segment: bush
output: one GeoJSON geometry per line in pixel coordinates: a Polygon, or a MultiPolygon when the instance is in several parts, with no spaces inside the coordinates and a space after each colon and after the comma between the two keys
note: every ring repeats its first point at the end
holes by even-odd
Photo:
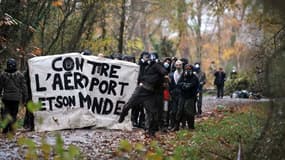
{"type": "Polygon", "coordinates": [[[235,91],[246,90],[250,91],[254,91],[256,81],[255,76],[253,76],[250,74],[238,74],[236,78],[227,80],[225,84],[225,92],[226,94],[230,94],[234,92],[235,91]]]}

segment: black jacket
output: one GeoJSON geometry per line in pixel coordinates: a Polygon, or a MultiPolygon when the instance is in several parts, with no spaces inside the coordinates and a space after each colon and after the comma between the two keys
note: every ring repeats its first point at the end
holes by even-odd
{"type": "Polygon", "coordinates": [[[152,88],[153,90],[157,91],[162,89],[163,84],[164,80],[164,76],[167,75],[167,70],[163,67],[161,63],[154,63],[149,65],[148,64],[145,68],[145,71],[143,76],[142,79],[143,84],[148,86],[152,88]]]}
{"type": "Polygon", "coordinates": [[[144,75],[145,71],[145,69],[148,64],[147,62],[143,62],[140,60],[138,64],[140,67],[140,69],[138,77],[138,84],[142,82],[142,79],[144,75]]]}
{"type": "Polygon", "coordinates": [[[215,78],[214,83],[216,85],[224,85],[225,79],[226,81],[226,76],[225,72],[221,71],[216,71],[214,74],[215,78]]]}
{"type": "Polygon", "coordinates": [[[194,74],[191,75],[187,74],[186,76],[185,72],[184,72],[180,79],[178,84],[181,91],[180,94],[180,96],[187,99],[190,98],[194,98],[197,94],[197,90],[199,86],[199,81],[196,75],[194,74]]]}
{"type": "Polygon", "coordinates": [[[4,94],[2,96],[4,100],[17,101],[21,101],[25,102],[27,97],[27,91],[26,82],[23,74],[18,71],[9,71],[7,70],[1,74],[0,77],[0,94],[4,94]]]}

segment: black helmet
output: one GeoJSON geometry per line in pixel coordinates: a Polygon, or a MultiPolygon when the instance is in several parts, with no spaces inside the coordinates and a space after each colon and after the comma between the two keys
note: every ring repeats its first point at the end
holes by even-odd
{"type": "Polygon", "coordinates": [[[199,61],[198,63],[197,61],[194,65],[194,70],[197,72],[199,72],[201,68],[199,61]]]}
{"type": "Polygon", "coordinates": [[[86,49],[82,51],[81,54],[84,55],[92,55],[92,52],[90,50],[86,49]]]}
{"type": "Polygon", "coordinates": [[[7,61],[7,70],[16,70],[16,68],[17,64],[15,59],[11,58],[10,57],[7,61]]]}
{"type": "Polygon", "coordinates": [[[150,60],[154,62],[159,62],[159,58],[157,53],[156,52],[152,52],[151,54],[150,52],[150,60]]]}
{"type": "Polygon", "coordinates": [[[127,55],[123,55],[122,60],[135,63],[135,57],[133,56],[127,55]]]}
{"type": "Polygon", "coordinates": [[[144,51],[140,54],[140,59],[141,59],[145,56],[149,58],[150,54],[148,53],[150,52],[144,51]]]}
{"type": "Polygon", "coordinates": [[[110,59],[115,59],[122,60],[122,54],[120,53],[113,53],[110,57],[112,58],[110,59]]]}
{"type": "Polygon", "coordinates": [[[192,65],[188,63],[189,64],[185,64],[184,69],[187,70],[193,70],[194,66],[193,68],[193,65],[192,65]]]}

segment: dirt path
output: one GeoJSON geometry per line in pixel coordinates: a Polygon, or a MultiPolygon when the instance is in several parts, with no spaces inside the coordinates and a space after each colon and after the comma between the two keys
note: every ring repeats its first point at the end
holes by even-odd
{"type": "MultiPolygon", "coordinates": [[[[22,137],[29,138],[33,140],[38,144],[40,144],[42,137],[45,137],[47,143],[53,145],[55,144],[56,140],[56,135],[60,134],[64,141],[64,145],[68,145],[72,144],[80,148],[81,152],[89,159],[112,159],[114,152],[117,148],[119,143],[121,139],[126,139],[133,142],[142,142],[145,140],[144,133],[143,129],[135,129],[132,131],[104,130],[105,129],[78,129],[76,130],[68,130],[52,132],[41,133],[31,132],[26,132],[19,130],[17,131],[16,136],[12,139],[8,139],[4,137],[0,133],[0,160],[17,159],[23,159],[25,150],[19,148],[17,144],[17,140],[22,137]]],[[[233,99],[226,97],[223,99],[217,99],[214,97],[207,97],[209,96],[203,98],[203,112],[208,113],[210,112],[218,106],[240,106],[240,105],[253,103],[267,101],[263,99],[259,100],[241,99],[233,99]]]]}

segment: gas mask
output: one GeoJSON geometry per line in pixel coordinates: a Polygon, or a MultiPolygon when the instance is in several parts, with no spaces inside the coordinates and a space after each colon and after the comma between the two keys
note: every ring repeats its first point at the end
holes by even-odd
{"type": "Polygon", "coordinates": [[[192,70],[186,70],[185,72],[185,76],[192,76],[193,72],[192,70]]]}
{"type": "Polygon", "coordinates": [[[17,64],[16,66],[16,60],[12,58],[9,58],[7,61],[7,70],[16,70],[16,69],[17,64]]]}
{"type": "Polygon", "coordinates": [[[169,68],[169,63],[165,62],[163,63],[165,64],[163,64],[165,68],[169,68]]]}

